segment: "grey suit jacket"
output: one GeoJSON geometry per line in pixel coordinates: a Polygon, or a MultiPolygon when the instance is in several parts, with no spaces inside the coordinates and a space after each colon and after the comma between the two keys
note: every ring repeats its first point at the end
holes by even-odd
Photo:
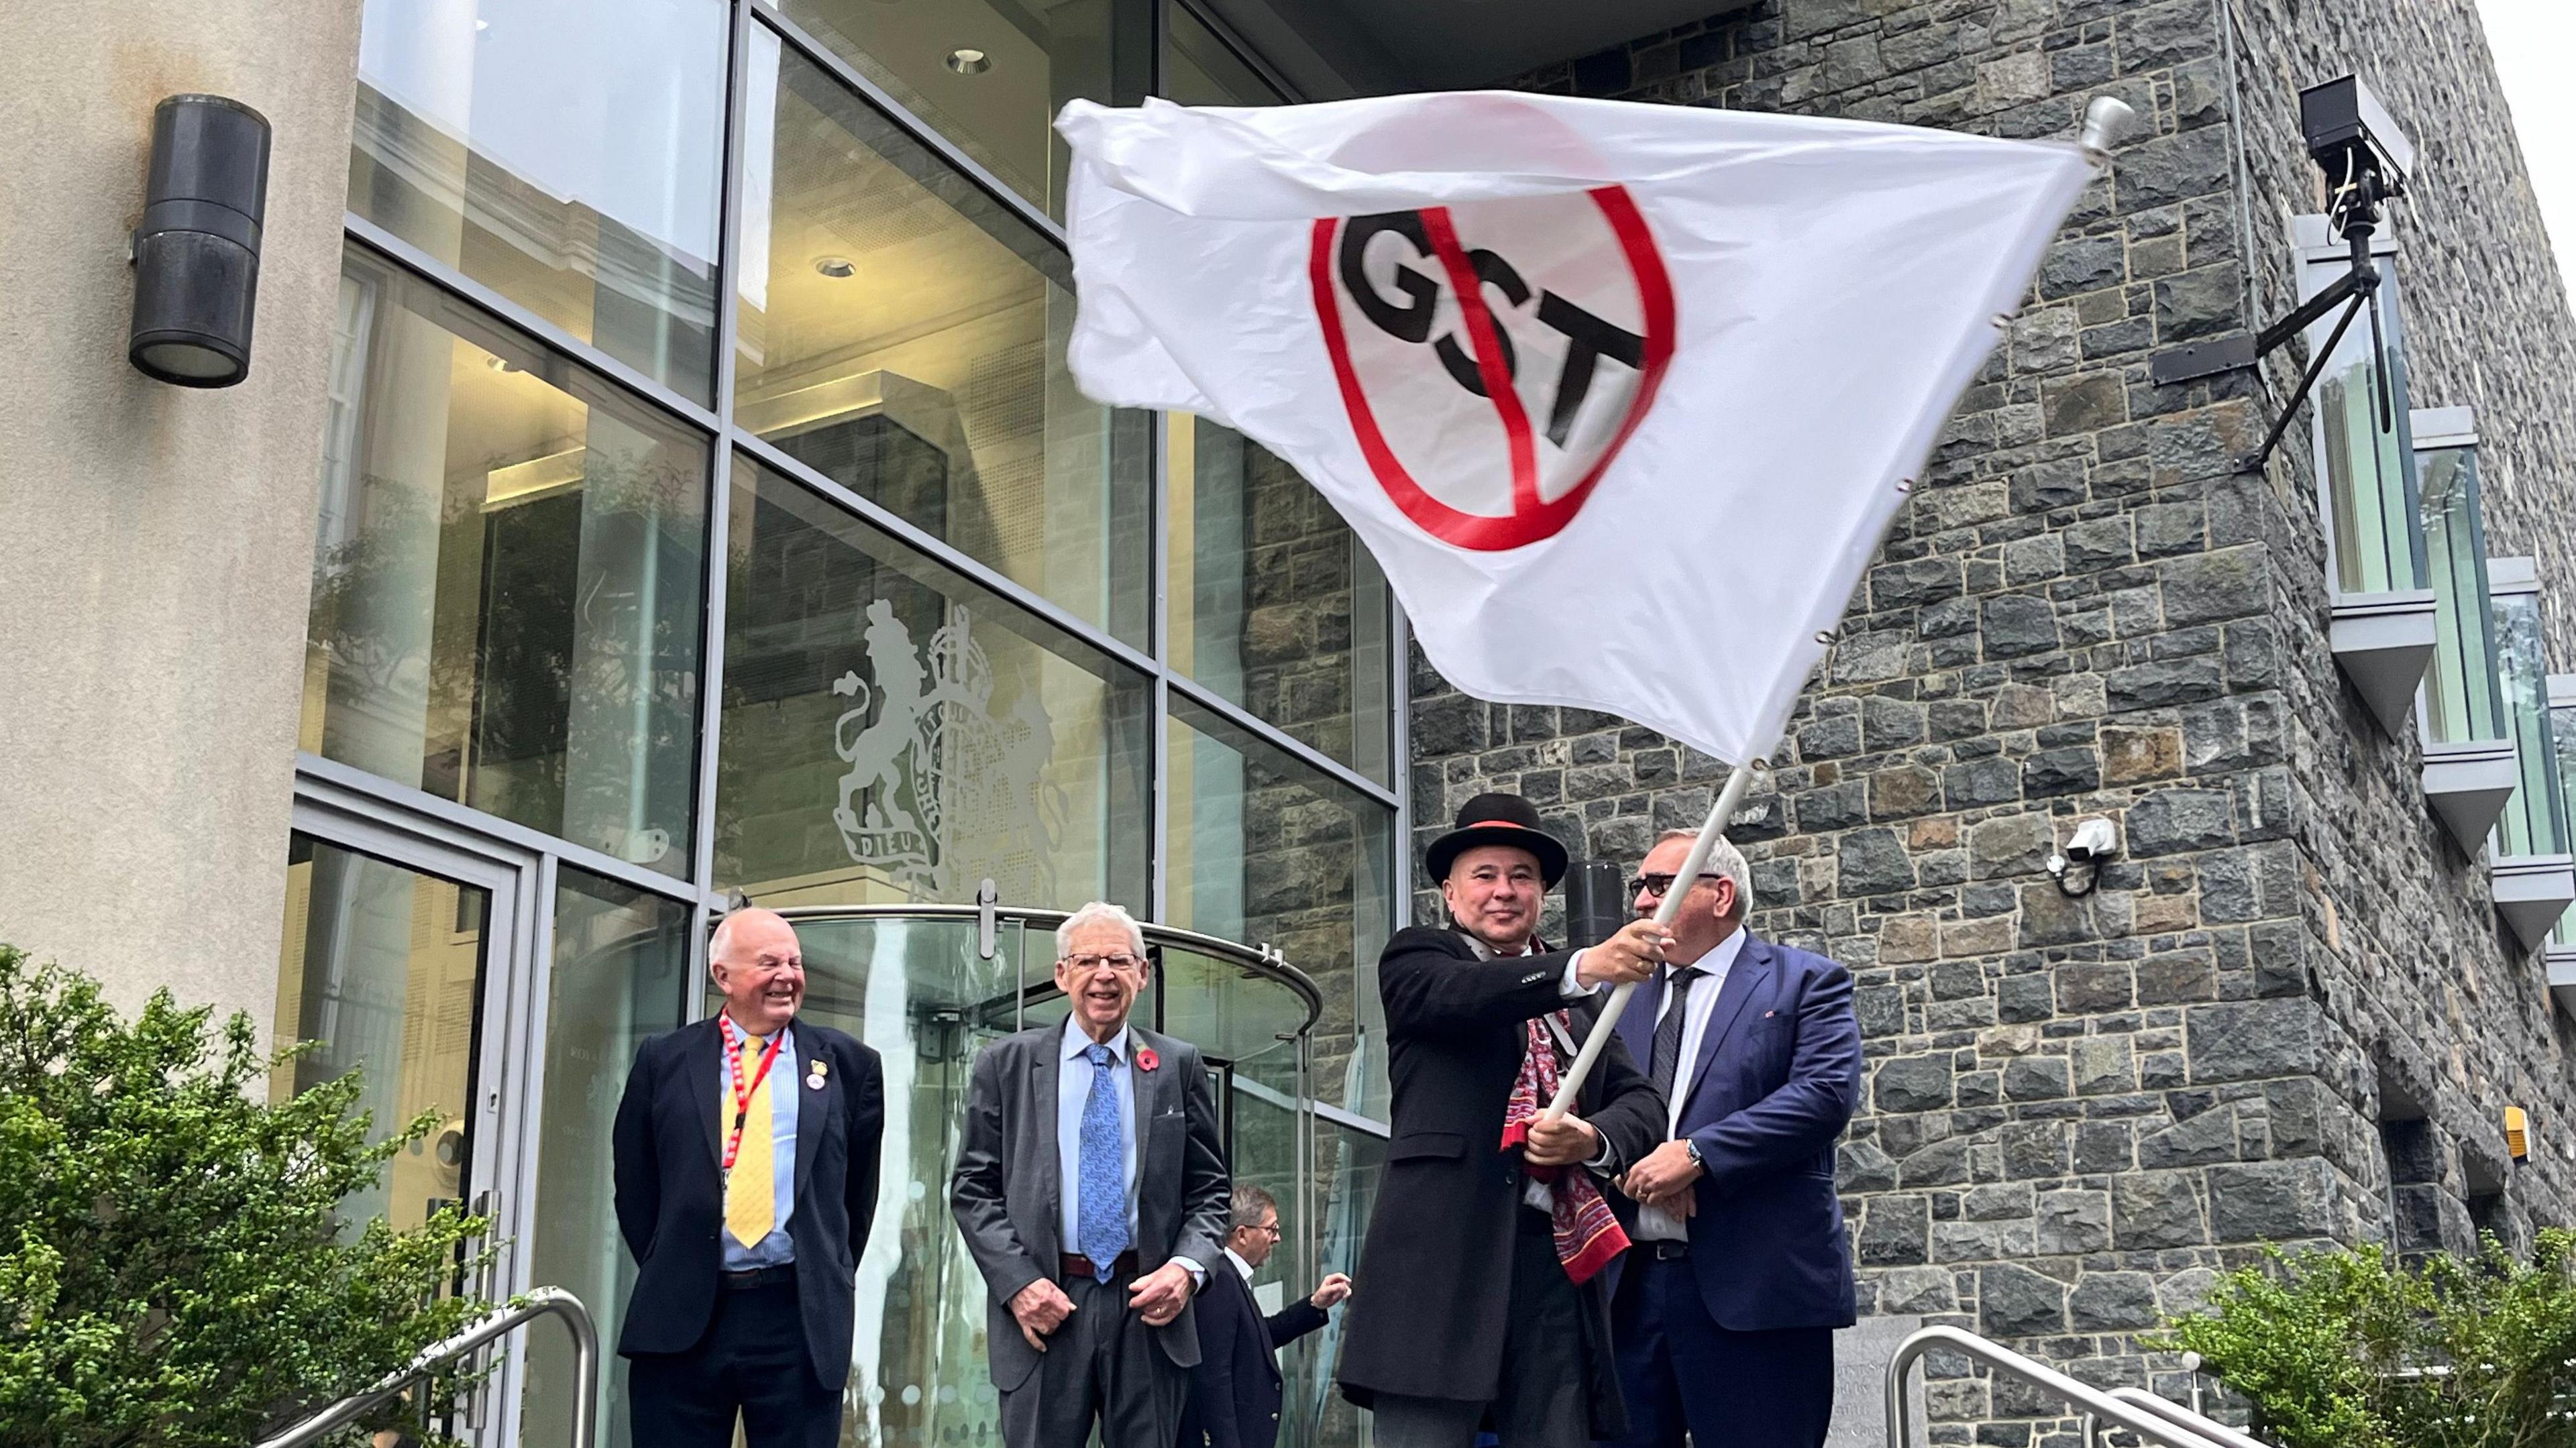
{"type": "MultiPolygon", "coordinates": [[[[1062,1245],[1057,1119],[1061,1024],[1019,1032],[985,1046],[974,1063],[964,1135],[951,1184],[951,1211],[989,1290],[987,1348],[992,1381],[1002,1390],[1017,1389],[1029,1379],[1040,1359],[1023,1338],[1007,1303],[1031,1282],[1058,1277],[1062,1245]]],[[[1159,1057],[1155,1069],[1134,1071],[1140,1170],[1136,1251],[1140,1275],[1182,1255],[1211,1271],[1230,1270],[1221,1259],[1230,1187],[1217,1110],[1198,1048],[1131,1024],[1131,1041],[1159,1057]]],[[[1153,1334],[1165,1354],[1180,1368],[1196,1367],[1200,1356],[1193,1304],[1153,1334]]]]}

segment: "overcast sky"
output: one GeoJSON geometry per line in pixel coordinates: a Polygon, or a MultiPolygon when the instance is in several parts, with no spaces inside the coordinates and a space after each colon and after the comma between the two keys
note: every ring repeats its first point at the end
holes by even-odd
{"type": "Polygon", "coordinates": [[[2563,281],[2576,282],[2576,84],[2571,84],[2570,61],[2576,61],[2576,0],[2477,0],[2563,281]]]}

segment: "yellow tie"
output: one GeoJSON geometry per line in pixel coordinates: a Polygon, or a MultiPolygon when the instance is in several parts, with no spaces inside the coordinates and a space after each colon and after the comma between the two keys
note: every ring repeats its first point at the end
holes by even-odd
{"type": "MultiPolygon", "coordinates": [[[[775,1227],[775,1192],[770,1081],[765,1077],[754,1090],[745,1118],[739,1151],[726,1183],[725,1222],[729,1234],[746,1249],[757,1246],[775,1227]]],[[[743,1045],[746,1076],[757,1069],[756,1064],[763,1043],[746,1038],[743,1045]]],[[[720,1088],[725,1092],[724,1112],[729,1119],[735,1105],[730,1077],[720,1088]]]]}

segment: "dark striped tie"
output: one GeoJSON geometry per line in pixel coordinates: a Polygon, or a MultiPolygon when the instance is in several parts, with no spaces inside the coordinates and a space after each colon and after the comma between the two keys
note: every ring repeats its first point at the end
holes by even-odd
{"type": "Polygon", "coordinates": [[[1658,1022],[1652,1042],[1649,1076],[1656,1090],[1670,1103],[1691,988],[1704,973],[1695,966],[1670,968],[1667,990],[1668,1003],[1658,1022]]]}

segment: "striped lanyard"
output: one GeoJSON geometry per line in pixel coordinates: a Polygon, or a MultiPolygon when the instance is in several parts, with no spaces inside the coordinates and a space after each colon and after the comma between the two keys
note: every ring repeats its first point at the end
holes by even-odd
{"type": "Polygon", "coordinates": [[[742,1043],[747,1038],[727,1015],[719,1021],[726,1047],[736,1111],[723,1155],[723,1170],[729,1173],[738,1156],[752,1099],[768,1075],[783,1043],[785,1032],[783,1027],[774,1032],[761,1053],[756,1072],[745,1088],[742,1043]]]}

